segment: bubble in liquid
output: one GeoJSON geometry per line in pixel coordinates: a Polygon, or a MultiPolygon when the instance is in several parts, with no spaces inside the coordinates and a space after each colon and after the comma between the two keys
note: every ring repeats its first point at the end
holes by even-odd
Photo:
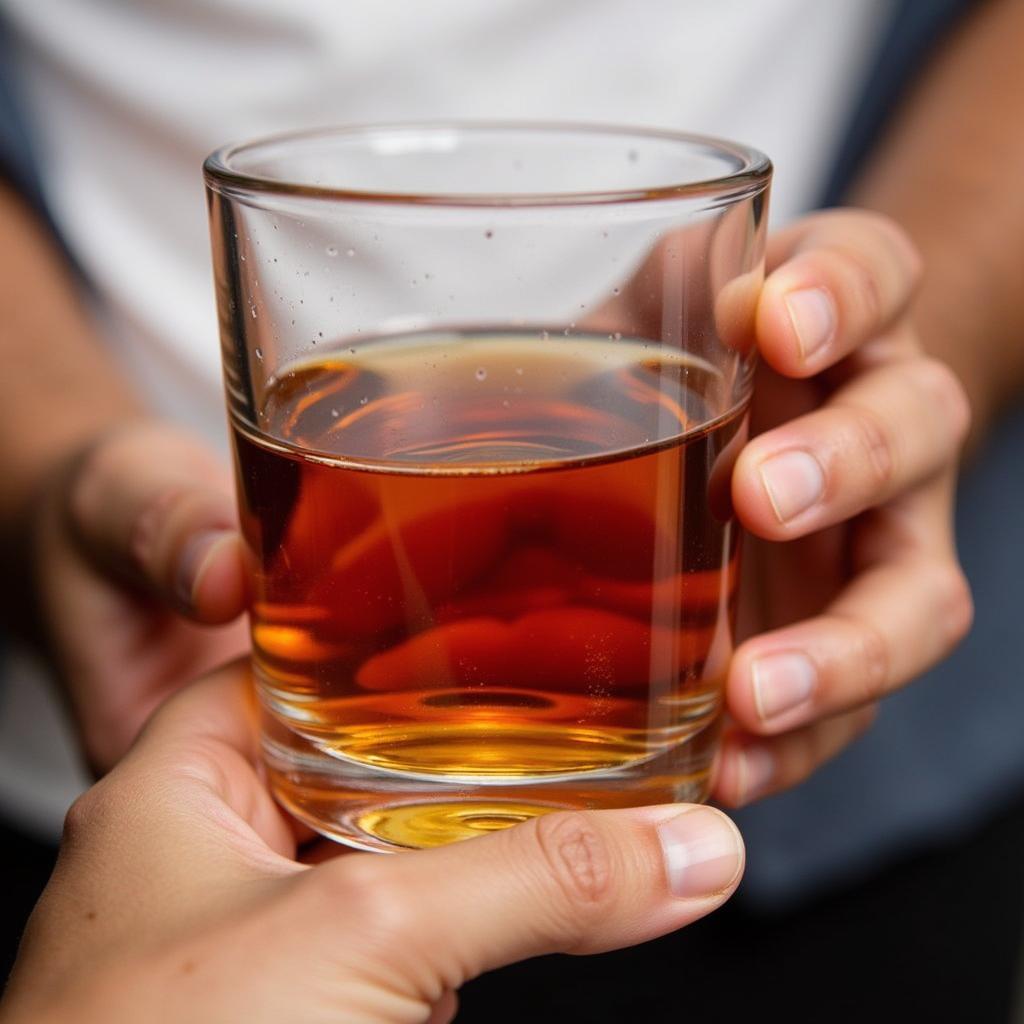
{"type": "Polygon", "coordinates": [[[346,255],[349,259],[356,255],[356,251],[353,247],[346,250],[346,255]]]}
{"type": "Polygon", "coordinates": [[[550,337],[549,333],[546,329],[541,332],[541,341],[548,341],[550,337]]]}
{"type": "Polygon", "coordinates": [[[336,408],[332,408],[330,412],[332,418],[338,418],[339,416],[339,412],[336,408]]]}
{"type": "Polygon", "coordinates": [[[487,372],[485,368],[481,367],[476,369],[475,375],[476,380],[481,382],[485,380],[487,376],[487,372]]]}
{"type": "Polygon", "coordinates": [[[616,333],[615,331],[613,336],[614,340],[618,341],[622,339],[622,333],[617,331],[616,333]]]}
{"type": "Polygon", "coordinates": [[[618,295],[620,294],[620,288],[618,287],[614,287],[613,290],[613,294],[617,296],[618,295]]]}
{"type": "Polygon", "coordinates": [[[522,376],[524,371],[522,367],[516,367],[515,370],[516,375],[522,376]]]}
{"type": "Polygon", "coordinates": [[[361,396],[359,403],[362,407],[366,405],[368,401],[368,397],[367,396],[363,396],[362,398],[361,396]]]}
{"type": "Polygon", "coordinates": [[[494,232],[490,229],[486,229],[484,233],[485,238],[489,239],[493,237],[494,232]]]}
{"type": "Polygon", "coordinates": [[[339,251],[337,246],[332,245],[328,245],[325,250],[327,256],[333,258],[337,256],[339,251]]]}

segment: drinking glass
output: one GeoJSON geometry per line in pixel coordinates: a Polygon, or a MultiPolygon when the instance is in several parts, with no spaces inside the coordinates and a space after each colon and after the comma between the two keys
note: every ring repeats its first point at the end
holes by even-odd
{"type": "Polygon", "coordinates": [[[428,847],[497,829],[549,811],[705,799],[733,637],[740,538],[730,505],[730,469],[745,439],[754,360],[753,320],[762,274],[770,162],[742,145],[675,132],[582,125],[453,123],[347,127],[298,133],[222,148],[205,161],[227,403],[233,439],[240,519],[251,567],[252,670],[261,704],[263,750],[273,792],[288,810],[323,834],[366,850],[428,847]]]}

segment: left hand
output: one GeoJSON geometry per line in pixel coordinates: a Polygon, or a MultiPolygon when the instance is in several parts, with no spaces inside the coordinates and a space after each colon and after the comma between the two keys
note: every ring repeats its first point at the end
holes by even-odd
{"type": "Polygon", "coordinates": [[[836,210],[813,214],[772,238],[768,254],[768,276],[757,304],[756,331],[762,362],[755,385],[751,441],[737,459],[732,482],[734,509],[749,532],[740,628],[746,639],[734,654],[725,691],[730,718],[717,768],[714,797],[732,807],[796,784],[851,741],[870,724],[878,699],[938,662],[968,632],[973,604],[953,546],[952,511],[957,457],[970,421],[964,388],[949,368],[925,354],[908,311],[920,272],[919,259],[904,233],[892,222],[867,211],[836,210]]]}

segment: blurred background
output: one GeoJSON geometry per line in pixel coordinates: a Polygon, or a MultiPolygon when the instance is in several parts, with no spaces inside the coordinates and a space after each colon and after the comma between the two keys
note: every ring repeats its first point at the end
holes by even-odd
{"type": "MultiPolygon", "coordinates": [[[[84,299],[92,325],[152,411],[199,430],[216,451],[227,451],[200,163],[209,150],[232,139],[324,123],[456,117],[574,119],[677,128],[735,138],[769,153],[776,166],[771,223],[779,227],[807,210],[846,202],[907,105],[964,46],[993,29],[1020,0],[815,0],[547,3],[527,0],[482,4],[320,3],[315,0],[146,0],[128,6],[104,0],[0,0],[0,173],[11,194],[50,234],[84,299]]],[[[1024,1022],[1024,686],[1017,649],[1024,595],[1024,394],[996,409],[963,468],[956,518],[960,552],[976,601],[976,626],[962,647],[923,680],[888,700],[870,733],[800,787],[737,814],[749,847],[747,874],[734,905],[682,934],[596,962],[544,959],[469,985],[460,1020],[549,1019],[676,1019],[678,986],[690,974],[721,997],[704,1019],[739,1020],[739,985],[793,1020],[807,1019],[794,1001],[794,970],[806,1004],[836,1005],[834,1021],[860,1018],[1024,1022]],[[579,1004],[578,990],[593,990],[594,1008],[579,1004]]],[[[25,919],[51,869],[64,810],[90,778],[40,653],[14,627],[26,598],[11,569],[0,630],[0,841],[8,894],[0,915],[0,957],[8,970],[25,919]]],[[[0,341],[26,323],[25,297],[0,288],[0,341]]],[[[0,252],[0,281],[21,258],[11,241],[0,252]]],[[[0,478],[20,439],[0,436],[0,478]]],[[[1021,117],[1005,131],[1024,132],[1024,95],[1016,96],[1021,117]]],[[[1018,191],[1021,167],[1007,169],[1006,187],[1018,191]]]]}

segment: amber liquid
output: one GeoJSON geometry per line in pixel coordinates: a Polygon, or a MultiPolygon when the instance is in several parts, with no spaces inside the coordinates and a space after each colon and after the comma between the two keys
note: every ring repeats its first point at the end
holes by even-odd
{"type": "MultiPolygon", "coordinates": [[[[586,781],[653,764],[660,795],[672,798],[671,765],[684,764],[691,788],[706,784],[721,686],[730,651],[738,545],[728,500],[729,477],[745,410],[721,408],[724,384],[708,365],[674,350],[637,341],[478,332],[473,335],[411,335],[333,351],[287,368],[268,384],[257,430],[236,421],[234,430],[243,528],[255,561],[252,635],[256,676],[275,731],[315,753],[372,774],[378,795],[395,779],[395,805],[432,809],[428,821],[401,823],[402,811],[366,812],[361,828],[392,843],[425,846],[550,809],[586,781]],[[409,790],[429,794],[432,784],[452,785],[460,800],[500,789],[523,805],[503,818],[477,799],[454,825],[445,815],[443,795],[410,801],[409,790]],[[522,798],[536,784],[547,784],[535,806],[522,798]]],[[[623,784],[598,786],[587,805],[645,802],[659,793],[622,795],[623,784]]],[[[280,796],[301,810],[301,775],[280,771],[275,782],[280,796]]]]}

